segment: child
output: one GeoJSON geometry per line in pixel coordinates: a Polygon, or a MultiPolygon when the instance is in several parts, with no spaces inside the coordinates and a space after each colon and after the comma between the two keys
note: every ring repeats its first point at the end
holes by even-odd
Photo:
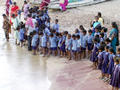
{"type": "Polygon", "coordinates": [[[57,31],[55,32],[59,32],[59,28],[58,19],[56,19],[55,22],[54,26],[53,24],[53,29],[57,31]]]}
{"type": "Polygon", "coordinates": [[[77,60],[77,42],[76,37],[73,33],[72,38],[72,49],[73,55],[75,60],[77,60]]]}
{"type": "Polygon", "coordinates": [[[106,46],[105,48],[105,52],[103,56],[102,71],[102,79],[103,77],[105,82],[106,81],[109,79],[105,76],[107,76],[108,67],[109,59],[109,46],[106,46]]]}
{"type": "Polygon", "coordinates": [[[120,58],[115,60],[115,65],[113,71],[113,73],[111,79],[110,85],[112,86],[112,90],[119,90],[120,86],[120,58]]]}
{"type": "Polygon", "coordinates": [[[109,56],[109,62],[107,74],[108,74],[108,79],[112,74],[112,73],[114,66],[114,59],[115,57],[113,48],[110,48],[109,51],[110,55],[109,56]]]}
{"type": "Polygon", "coordinates": [[[80,35],[80,31],[77,29],[76,28],[75,33],[76,37],[78,35],[80,35]]]}
{"type": "Polygon", "coordinates": [[[57,53],[57,40],[55,36],[54,36],[52,32],[49,38],[49,42],[50,46],[49,55],[53,52],[55,57],[57,53]]]}
{"type": "Polygon", "coordinates": [[[101,31],[101,33],[104,33],[104,41],[107,37],[107,28],[103,27],[101,31]]]}
{"type": "Polygon", "coordinates": [[[110,49],[111,47],[111,42],[109,38],[108,37],[105,41],[107,47],[108,46],[110,49]]]}
{"type": "Polygon", "coordinates": [[[82,55],[84,59],[86,56],[86,51],[87,41],[87,37],[86,32],[87,34],[86,30],[83,30],[83,35],[81,41],[81,45],[82,55]]]}
{"type": "MultiPolygon", "coordinates": [[[[103,58],[104,60],[103,55],[106,53],[102,51],[104,51],[104,47],[102,46],[99,47],[99,48],[98,61],[98,69],[101,70],[102,70],[102,68],[103,60],[103,58]]],[[[102,75],[102,71],[101,72],[101,79],[103,79],[102,75]]]]}
{"type": "Polygon", "coordinates": [[[37,47],[38,35],[36,31],[33,31],[33,34],[32,43],[33,55],[36,55],[37,47]]]}
{"type": "Polygon", "coordinates": [[[97,27],[95,28],[95,32],[94,36],[99,35],[100,35],[99,29],[97,27]]]}
{"type": "Polygon", "coordinates": [[[71,34],[68,34],[68,35],[65,42],[67,54],[68,55],[68,59],[71,60],[71,47],[72,43],[71,34]]]}
{"type": "Polygon", "coordinates": [[[103,42],[104,40],[104,33],[100,33],[100,42],[103,42]]]}
{"type": "Polygon", "coordinates": [[[46,53],[47,43],[47,38],[46,34],[41,33],[40,40],[40,44],[42,51],[44,57],[46,53]]]}
{"type": "Polygon", "coordinates": [[[89,30],[88,33],[89,33],[87,37],[87,41],[88,51],[88,57],[89,59],[91,52],[92,54],[93,44],[93,40],[94,38],[92,34],[92,30],[89,30]]]}
{"type": "Polygon", "coordinates": [[[14,33],[15,37],[15,44],[17,45],[21,44],[20,43],[19,39],[20,41],[19,36],[20,27],[18,26],[14,33]]]}
{"type": "Polygon", "coordinates": [[[94,67],[95,70],[97,67],[97,58],[99,45],[98,40],[96,37],[94,40],[94,45],[90,59],[91,62],[92,60],[93,64],[92,66],[94,67]]]}
{"type": "Polygon", "coordinates": [[[31,51],[32,49],[31,43],[32,41],[33,33],[32,31],[28,37],[28,51],[31,51]]]}
{"type": "Polygon", "coordinates": [[[80,35],[78,35],[76,36],[77,40],[77,59],[79,59],[79,56],[81,60],[81,42],[82,44],[81,40],[80,35]]]}
{"type": "Polygon", "coordinates": [[[21,48],[23,45],[25,32],[25,25],[22,25],[20,30],[19,33],[20,44],[21,48]]]}

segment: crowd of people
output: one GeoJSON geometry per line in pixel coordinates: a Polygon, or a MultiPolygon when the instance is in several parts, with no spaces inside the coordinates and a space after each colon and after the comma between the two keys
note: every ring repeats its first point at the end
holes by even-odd
{"type": "MultiPolygon", "coordinates": [[[[112,22],[111,26],[112,28],[113,29],[109,33],[107,28],[104,25],[104,20],[102,17],[101,13],[99,12],[97,16],[95,16],[95,20],[90,24],[91,28],[88,30],[85,29],[83,25],[80,25],[78,29],[76,29],[74,33],[70,35],[69,31],[61,31],[59,27],[60,27],[58,18],[57,18],[52,26],[51,23],[51,19],[49,15],[48,8],[46,7],[40,11],[39,7],[34,6],[36,7],[31,8],[29,4],[25,1],[24,6],[22,10],[24,14],[24,16],[25,22],[21,21],[19,21],[18,16],[19,12],[18,7],[14,14],[14,12],[12,12],[11,19],[11,23],[10,23],[7,15],[3,14],[4,21],[3,24],[3,28],[5,32],[5,36],[8,42],[9,40],[9,32],[11,31],[11,27],[14,32],[14,36],[15,42],[16,45],[20,45],[22,47],[27,44],[28,50],[29,51],[33,51],[33,55],[39,54],[37,53],[43,54],[44,58],[46,56],[51,56],[49,55],[64,57],[68,58],[68,60],[80,60],[86,58],[90,58],[90,61],[93,62],[93,66],[92,64],[93,69],[97,69],[101,70],[101,75],[100,80],[101,78],[104,82],[108,82],[113,86],[112,90],[118,90],[120,87],[120,49],[119,47],[116,51],[116,46],[120,45],[119,44],[119,32],[118,27],[116,22],[112,22]]],[[[16,7],[16,3],[12,3],[15,5],[16,7]]]]}

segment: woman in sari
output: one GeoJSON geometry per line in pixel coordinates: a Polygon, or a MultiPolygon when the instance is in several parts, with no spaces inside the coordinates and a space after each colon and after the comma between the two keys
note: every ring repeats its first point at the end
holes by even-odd
{"type": "Polygon", "coordinates": [[[116,48],[118,35],[117,34],[119,33],[116,27],[117,24],[114,22],[112,24],[112,30],[110,32],[111,45],[111,46],[114,50],[114,53],[116,53],[116,48]]]}
{"type": "Polygon", "coordinates": [[[29,13],[29,9],[30,5],[26,2],[28,1],[24,1],[23,12],[24,10],[24,19],[26,20],[29,13]]]}
{"type": "Polygon", "coordinates": [[[18,14],[19,8],[16,4],[16,2],[14,2],[11,8],[11,16],[14,14],[16,17],[18,14]]]}
{"type": "Polygon", "coordinates": [[[49,5],[50,1],[51,0],[42,0],[41,4],[40,5],[40,10],[43,10],[45,6],[46,7],[49,5]]]}
{"type": "Polygon", "coordinates": [[[60,0],[60,6],[62,11],[66,11],[66,7],[68,4],[68,0],[60,0]]]}

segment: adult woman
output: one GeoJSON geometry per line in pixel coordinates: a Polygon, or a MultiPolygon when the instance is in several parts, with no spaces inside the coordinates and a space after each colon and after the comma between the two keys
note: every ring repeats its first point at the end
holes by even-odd
{"type": "Polygon", "coordinates": [[[41,4],[40,5],[40,10],[43,10],[45,6],[46,7],[49,5],[50,1],[51,0],[42,0],[41,4]]]}
{"type": "Polygon", "coordinates": [[[19,8],[16,4],[16,2],[14,2],[11,8],[11,16],[14,14],[16,17],[18,14],[19,8]]]}
{"type": "Polygon", "coordinates": [[[6,40],[9,41],[9,33],[11,29],[11,28],[9,20],[5,14],[3,14],[3,19],[4,19],[3,23],[3,27],[5,34],[6,40]]]}
{"type": "Polygon", "coordinates": [[[60,6],[62,11],[66,11],[66,7],[68,4],[68,0],[60,0],[60,6]]]}
{"type": "Polygon", "coordinates": [[[24,19],[26,20],[29,13],[29,9],[30,5],[26,2],[28,1],[24,1],[23,12],[24,10],[24,19]]]}
{"type": "Polygon", "coordinates": [[[112,22],[112,30],[110,32],[111,44],[112,48],[114,49],[114,53],[116,53],[116,47],[118,40],[117,38],[119,38],[118,35],[119,31],[118,33],[118,30],[116,22],[112,22]]]}

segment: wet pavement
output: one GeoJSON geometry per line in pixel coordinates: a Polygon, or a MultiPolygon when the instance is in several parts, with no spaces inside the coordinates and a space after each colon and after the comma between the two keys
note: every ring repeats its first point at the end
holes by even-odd
{"type": "MultiPolygon", "coordinates": [[[[98,79],[100,75],[100,72],[96,70],[92,70],[92,68],[90,68],[91,64],[88,60],[76,61],[78,62],[73,61],[67,62],[67,59],[63,58],[55,57],[52,56],[48,57],[43,57],[40,55],[35,56],[30,52],[28,52],[26,47],[20,47],[15,45],[14,43],[14,39],[10,39],[10,42],[6,42],[4,37],[4,33],[2,29],[1,30],[2,24],[0,24],[0,90],[110,90],[110,86],[98,79]]],[[[2,18],[0,14],[0,19],[2,22],[2,18]]],[[[0,13],[1,15],[1,11],[0,13]]]]}

